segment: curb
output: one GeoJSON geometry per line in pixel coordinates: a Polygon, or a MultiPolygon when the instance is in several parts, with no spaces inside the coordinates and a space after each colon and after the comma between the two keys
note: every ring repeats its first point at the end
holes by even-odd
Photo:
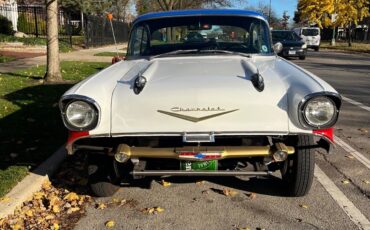
{"type": "Polygon", "coordinates": [[[10,191],[6,196],[6,201],[0,202],[0,219],[14,213],[15,209],[20,206],[21,206],[23,202],[31,198],[33,194],[41,189],[43,183],[51,177],[56,171],[67,155],[66,151],[64,146],[62,146],[51,156],[39,166],[32,172],[31,172],[10,191]]]}

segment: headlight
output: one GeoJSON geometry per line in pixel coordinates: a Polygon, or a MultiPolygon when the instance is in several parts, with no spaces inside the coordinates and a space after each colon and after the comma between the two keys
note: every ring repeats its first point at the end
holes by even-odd
{"type": "Polygon", "coordinates": [[[84,101],[78,100],[70,102],[66,107],[65,112],[65,120],[70,128],[74,130],[88,130],[94,128],[95,128],[98,118],[98,113],[95,107],[92,105],[84,101]]]}
{"type": "Polygon", "coordinates": [[[303,109],[303,115],[308,125],[317,128],[329,127],[333,125],[336,122],[338,115],[337,109],[335,104],[330,98],[323,96],[318,96],[320,97],[315,97],[306,102],[303,109]]]}
{"type": "Polygon", "coordinates": [[[307,47],[307,44],[305,43],[304,43],[301,48],[304,49],[308,48],[307,47]]]}

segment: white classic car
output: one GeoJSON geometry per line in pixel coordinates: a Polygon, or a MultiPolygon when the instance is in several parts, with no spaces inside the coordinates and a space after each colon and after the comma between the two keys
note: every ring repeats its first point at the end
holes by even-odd
{"type": "Polygon", "coordinates": [[[276,55],[282,44],[272,45],[269,25],[265,18],[258,13],[241,10],[188,10],[146,14],[137,18],[133,23],[125,61],[121,61],[77,84],[64,94],[59,102],[64,124],[71,131],[66,147],[69,154],[86,154],[88,159],[88,172],[92,191],[99,196],[111,196],[120,186],[145,177],[178,176],[262,176],[281,175],[282,188],[289,196],[303,196],[310,190],[314,169],[314,148],[329,147],[333,140],[333,127],[337,120],[342,98],[330,85],[311,73],[276,55]]]}

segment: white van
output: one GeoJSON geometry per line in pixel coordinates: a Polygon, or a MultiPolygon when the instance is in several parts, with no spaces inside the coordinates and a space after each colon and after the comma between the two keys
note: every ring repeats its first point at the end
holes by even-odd
{"type": "Polygon", "coordinates": [[[302,42],[303,40],[307,45],[308,48],[311,48],[315,50],[315,51],[319,51],[320,44],[321,40],[320,32],[320,28],[316,27],[299,27],[292,30],[296,33],[296,34],[302,38],[302,42]]]}

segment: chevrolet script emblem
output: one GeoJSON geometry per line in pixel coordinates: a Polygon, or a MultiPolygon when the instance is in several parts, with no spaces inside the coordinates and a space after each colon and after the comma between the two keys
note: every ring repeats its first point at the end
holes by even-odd
{"type": "Polygon", "coordinates": [[[175,112],[167,112],[169,111],[158,110],[158,112],[164,114],[188,121],[195,122],[195,123],[223,115],[237,111],[238,111],[238,109],[226,111],[225,109],[217,108],[196,108],[184,109],[176,107],[170,110],[173,111],[177,111],[175,112]],[[217,113],[201,117],[195,117],[187,115],[176,113],[177,112],[204,112],[206,111],[213,112],[217,112],[217,113]]]}

